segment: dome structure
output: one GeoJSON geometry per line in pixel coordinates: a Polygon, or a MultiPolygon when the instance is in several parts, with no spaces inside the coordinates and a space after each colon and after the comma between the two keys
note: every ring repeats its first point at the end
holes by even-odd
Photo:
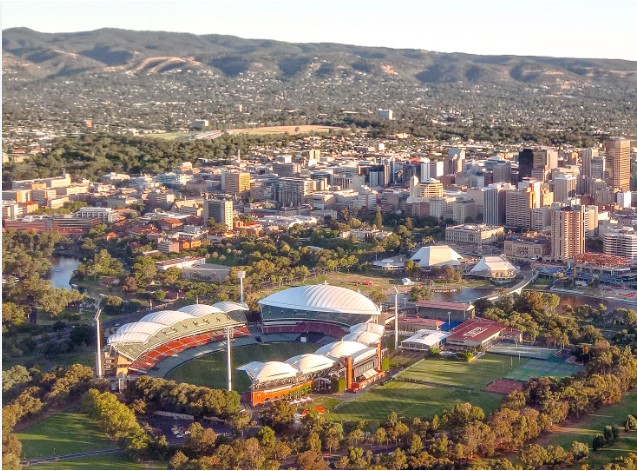
{"type": "Polygon", "coordinates": [[[324,370],[333,366],[335,362],[332,360],[322,355],[312,354],[301,354],[303,355],[298,355],[286,360],[286,362],[304,374],[312,373],[324,370]]]}
{"type": "Polygon", "coordinates": [[[350,327],[350,333],[363,332],[371,332],[377,334],[381,336],[385,333],[385,328],[383,325],[372,322],[365,322],[354,325],[350,327]]]}
{"type": "Polygon", "coordinates": [[[263,362],[253,361],[236,369],[245,371],[248,375],[252,383],[259,383],[296,377],[299,371],[288,363],[276,361],[263,362]]]}
{"type": "Polygon", "coordinates": [[[189,314],[196,317],[201,317],[210,314],[214,314],[223,313],[223,311],[217,307],[204,304],[193,304],[195,305],[190,305],[179,308],[178,311],[189,314]]]}
{"type": "Polygon", "coordinates": [[[159,311],[148,314],[141,318],[140,322],[150,322],[162,324],[168,326],[180,321],[193,318],[194,316],[186,312],[175,311],[171,310],[162,310],[164,311],[159,311]]]}
{"type": "Polygon", "coordinates": [[[315,353],[318,355],[324,355],[332,359],[337,360],[343,357],[348,357],[352,356],[356,353],[368,348],[367,346],[361,343],[353,341],[342,340],[328,344],[318,349],[315,353]]]}
{"type": "Polygon", "coordinates": [[[379,343],[382,336],[376,333],[364,331],[358,331],[360,332],[355,332],[345,335],[342,340],[345,341],[351,341],[361,343],[367,346],[374,345],[379,343]]]}
{"type": "Polygon", "coordinates": [[[122,344],[137,343],[142,343],[146,342],[151,335],[149,334],[138,332],[127,332],[125,333],[117,333],[113,334],[108,337],[107,342],[110,345],[122,344]]]}
{"type": "Polygon", "coordinates": [[[211,306],[219,309],[223,312],[228,313],[234,311],[247,311],[248,309],[247,305],[231,301],[221,301],[216,303],[211,306]]]}
{"type": "Polygon", "coordinates": [[[273,294],[261,300],[258,304],[285,309],[313,311],[367,315],[367,316],[380,315],[380,309],[370,299],[359,293],[345,288],[327,285],[311,285],[290,288],[273,294]]]}

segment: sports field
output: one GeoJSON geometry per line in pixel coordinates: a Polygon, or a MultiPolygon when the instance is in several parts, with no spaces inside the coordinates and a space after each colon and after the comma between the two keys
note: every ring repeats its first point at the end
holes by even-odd
{"type": "Polygon", "coordinates": [[[124,452],[119,451],[117,452],[95,456],[90,456],[66,460],[40,463],[25,467],[24,469],[42,469],[71,470],[84,469],[89,470],[136,469],[167,469],[167,464],[158,462],[140,463],[131,460],[124,452]]]}
{"type": "Polygon", "coordinates": [[[637,452],[637,432],[626,433],[623,428],[623,424],[628,414],[637,415],[637,391],[633,391],[625,394],[619,403],[599,409],[593,414],[588,415],[581,420],[563,424],[556,427],[554,431],[544,436],[537,442],[543,446],[552,445],[560,445],[567,449],[574,440],[588,444],[590,448],[588,463],[590,469],[602,469],[603,465],[617,457],[637,452]],[[591,445],[594,436],[602,431],[606,425],[618,425],[622,431],[620,439],[611,446],[593,452],[591,445]]]}
{"type": "Polygon", "coordinates": [[[437,384],[462,387],[462,388],[479,390],[495,379],[505,376],[519,367],[524,365],[528,360],[492,354],[486,354],[471,362],[441,359],[425,359],[418,362],[397,375],[398,377],[411,378],[437,384]]]}
{"type": "MultiPolygon", "coordinates": [[[[241,393],[249,390],[250,382],[245,372],[236,370],[236,368],[252,361],[283,361],[296,355],[314,352],[320,347],[314,344],[295,342],[283,342],[267,344],[256,344],[244,346],[233,349],[233,388],[241,393]]],[[[226,357],[226,352],[217,352],[202,356],[179,366],[168,375],[167,379],[203,386],[223,389],[227,388],[226,357]]]]}
{"type": "Polygon", "coordinates": [[[503,377],[520,381],[527,381],[531,378],[536,377],[551,376],[559,378],[571,376],[582,370],[583,366],[564,363],[565,362],[553,361],[548,361],[529,359],[523,364],[503,377]]]}
{"type": "Polygon", "coordinates": [[[396,381],[391,381],[386,384],[360,394],[353,400],[344,402],[329,411],[328,416],[337,420],[353,420],[370,419],[383,420],[390,412],[395,411],[399,417],[411,418],[416,417],[432,417],[446,409],[450,409],[456,404],[468,402],[481,407],[488,413],[496,408],[502,399],[502,395],[477,390],[472,392],[464,389],[457,389],[441,386],[432,386],[396,381]]]}
{"type": "Polygon", "coordinates": [[[23,446],[23,459],[28,459],[63,455],[88,451],[103,450],[117,448],[117,444],[108,439],[105,433],[99,430],[96,424],[81,412],[75,410],[54,414],[37,423],[30,425],[16,434],[23,446]]]}
{"type": "Polygon", "coordinates": [[[508,343],[501,343],[492,346],[488,350],[489,352],[513,356],[517,356],[525,358],[533,358],[543,360],[548,360],[559,352],[557,349],[512,344],[508,343]]]}

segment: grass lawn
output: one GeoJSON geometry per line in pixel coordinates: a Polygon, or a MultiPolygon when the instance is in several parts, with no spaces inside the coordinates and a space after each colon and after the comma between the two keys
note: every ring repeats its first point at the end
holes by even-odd
{"type": "Polygon", "coordinates": [[[342,130],[343,128],[329,126],[313,125],[290,125],[288,126],[276,126],[264,127],[250,128],[232,129],[227,132],[231,135],[240,134],[258,135],[281,134],[289,134],[293,135],[313,132],[320,133],[328,133],[330,129],[338,130],[342,130]]]}
{"type": "Polygon", "coordinates": [[[557,427],[555,431],[543,436],[538,443],[544,446],[551,445],[559,445],[568,449],[573,441],[578,441],[589,445],[590,451],[588,462],[590,469],[601,469],[605,463],[610,462],[615,458],[633,452],[637,452],[637,432],[628,433],[624,432],[623,425],[625,419],[628,414],[637,415],[637,391],[633,391],[625,394],[620,402],[614,405],[602,408],[580,420],[557,427]],[[595,435],[602,432],[605,425],[617,425],[622,429],[621,437],[616,443],[609,447],[596,451],[592,450],[592,441],[595,435]]]}
{"type": "MultiPolygon", "coordinates": [[[[249,345],[233,349],[233,387],[238,391],[243,392],[249,390],[250,382],[245,372],[237,371],[236,368],[252,361],[283,361],[296,355],[315,352],[319,347],[315,344],[295,342],[281,342],[283,343],[261,344],[249,345]]],[[[203,386],[223,389],[227,388],[226,367],[226,352],[216,352],[198,358],[179,366],[168,375],[167,379],[203,386]]]]}
{"type": "Polygon", "coordinates": [[[444,409],[450,409],[456,404],[468,402],[481,407],[488,413],[495,409],[502,400],[502,395],[479,391],[472,392],[445,387],[435,387],[418,384],[395,381],[391,381],[385,385],[360,394],[358,398],[349,402],[345,402],[328,413],[329,417],[338,420],[351,420],[370,419],[383,420],[390,412],[395,411],[399,417],[432,417],[436,414],[440,414],[444,409]]]}
{"type": "MultiPolygon", "coordinates": [[[[582,370],[584,366],[568,364],[561,362],[539,360],[535,359],[530,359],[505,376],[506,378],[521,381],[527,381],[531,378],[536,377],[551,376],[559,378],[571,376],[582,370]]],[[[518,360],[514,359],[514,363],[518,360]]]]}
{"type": "Polygon", "coordinates": [[[461,386],[478,390],[486,386],[495,379],[503,377],[520,365],[526,363],[526,359],[520,360],[501,355],[487,354],[469,363],[443,359],[425,359],[418,362],[401,372],[398,376],[418,379],[430,382],[455,386],[461,386]]]}
{"type": "Polygon", "coordinates": [[[23,459],[63,455],[82,452],[117,448],[117,444],[109,439],[106,434],[98,429],[97,425],[84,414],[74,410],[54,414],[37,423],[30,425],[16,434],[23,446],[23,459]]]}
{"type": "Polygon", "coordinates": [[[66,469],[70,470],[79,469],[95,470],[122,469],[167,469],[167,464],[158,462],[140,463],[133,461],[123,452],[115,452],[110,454],[91,456],[61,461],[50,462],[37,464],[23,468],[26,469],[66,469]]]}
{"type": "Polygon", "coordinates": [[[77,363],[87,366],[93,367],[95,362],[95,352],[91,349],[81,349],[81,351],[77,351],[51,356],[43,356],[42,354],[32,355],[25,355],[21,357],[13,358],[3,358],[2,363],[2,369],[6,370],[16,365],[25,365],[27,368],[34,367],[47,371],[59,366],[68,366],[77,363]]]}

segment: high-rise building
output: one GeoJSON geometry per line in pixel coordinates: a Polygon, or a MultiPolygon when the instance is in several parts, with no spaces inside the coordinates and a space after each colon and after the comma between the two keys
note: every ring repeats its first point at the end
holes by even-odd
{"type": "Polygon", "coordinates": [[[444,189],[442,183],[435,179],[431,178],[431,179],[424,180],[420,183],[414,186],[411,190],[412,196],[422,198],[442,197],[444,193],[444,189]]]}
{"type": "Polygon", "coordinates": [[[585,148],[580,150],[580,156],[582,168],[582,174],[587,177],[592,177],[592,161],[594,157],[597,157],[597,150],[592,148],[585,148]]]}
{"type": "Polygon", "coordinates": [[[630,189],[630,139],[615,137],[605,141],[606,156],[608,177],[608,183],[616,190],[624,191],[630,189]]]}
{"type": "Polygon", "coordinates": [[[518,157],[518,181],[521,181],[525,178],[529,178],[532,176],[533,162],[533,151],[530,149],[525,149],[520,151],[518,157]]]}
{"type": "Polygon", "coordinates": [[[229,230],[233,230],[233,202],[230,200],[204,200],[203,215],[204,223],[207,223],[209,218],[213,218],[217,223],[224,224],[229,230]]]}
{"type": "Polygon", "coordinates": [[[531,219],[531,210],[534,206],[535,200],[535,193],[530,186],[520,190],[510,190],[506,192],[506,219],[505,217],[506,226],[526,229],[530,229],[531,219]]]}
{"type": "Polygon", "coordinates": [[[493,184],[484,189],[484,209],[483,211],[485,224],[492,225],[505,225],[506,205],[506,192],[513,189],[513,185],[493,184]]]}
{"type": "Polygon", "coordinates": [[[558,152],[554,149],[547,148],[545,149],[539,149],[533,150],[533,168],[541,168],[546,166],[550,169],[558,167],[558,152]]]}
{"type": "Polygon", "coordinates": [[[564,174],[560,173],[553,179],[554,189],[554,201],[566,203],[568,198],[572,198],[576,195],[577,181],[577,177],[571,174],[564,174]]]}
{"type": "Polygon", "coordinates": [[[623,228],[606,232],[603,237],[603,252],[606,254],[615,255],[625,257],[632,259],[637,257],[637,234],[633,228],[625,227],[623,228]]]}
{"type": "Polygon", "coordinates": [[[316,187],[316,181],[309,179],[290,177],[279,179],[277,187],[277,201],[281,203],[284,207],[297,207],[303,204],[305,196],[315,191],[316,187]]]}
{"type": "Polygon", "coordinates": [[[580,206],[578,210],[568,206],[566,207],[554,210],[551,214],[551,254],[554,260],[562,261],[573,260],[576,256],[585,253],[585,226],[584,207],[580,206]]]}
{"type": "Polygon", "coordinates": [[[241,197],[248,194],[250,190],[250,174],[246,172],[232,171],[224,171],[221,176],[221,187],[224,192],[235,197],[241,197]]]}
{"type": "Polygon", "coordinates": [[[497,183],[501,182],[506,183],[511,183],[511,161],[501,160],[503,161],[499,161],[493,165],[493,183],[497,183]]]}

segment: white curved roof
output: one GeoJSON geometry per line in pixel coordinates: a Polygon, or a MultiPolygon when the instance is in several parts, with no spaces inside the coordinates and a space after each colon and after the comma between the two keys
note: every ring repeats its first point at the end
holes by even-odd
{"type": "Polygon", "coordinates": [[[286,360],[286,362],[304,374],[316,372],[332,367],[336,363],[332,360],[322,355],[312,354],[301,354],[303,355],[298,355],[286,360]]]}
{"type": "Polygon", "coordinates": [[[149,334],[140,333],[136,332],[130,332],[126,333],[116,333],[109,336],[107,342],[108,344],[131,343],[143,343],[147,341],[150,336],[149,334]]]}
{"type": "Polygon", "coordinates": [[[120,334],[133,333],[131,332],[153,335],[157,332],[165,327],[165,325],[160,323],[152,322],[139,321],[122,325],[116,332],[116,334],[120,334]]]}
{"type": "Polygon", "coordinates": [[[332,359],[338,359],[342,357],[348,357],[354,355],[355,353],[368,348],[367,346],[359,342],[342,340],[328,344],[318,349],[315,353],[318,355],[324,355],[332,359]]]}
{"type": "Polygon", "coordinates": [[[260,305],[291,309],[314,310],[326,312],[368,315],[380,315],[380,309],[368,298],[361,294],[346,288],[320,284],[296,287],[290,288],[273,294],[259,301],[260,305]]]}
{"type": "Polygon", "coordinates": [[[244,304],[231,301],[221,301],[216,303],[211,306],[217,308],[226,313],[239,310],[244,311],[248,310],[247,306],[244,304]]]}
{"type": "Polygon", "coordinates": [[[361,332],[371,332],[382,336],[385,332],[385,328],[383,325],[372,322],[365,322],[354,325],[350,327],[350,333],[361,332]]]}
{"type": "Polygon", "coordinates": [[[287,363],[278,361],[262,362],[255,361],[237,368],[246,371],[252,382],[257,383],[295,377],[299,372],[299,371],[287,363]]]}
{"type": "Polygon", "coordinates": [[[364,331],[360,332],[356,332],[345,335],[342,340],[347,341],[351,341],[358,342],[364,344],[368,346],[374,344],[378,344],[382,336],[376,333],[364,331]]]}
{"type": "Polygon", "coordinates": [[[223,313],[224,311],[217,307],[204,304],[195,304],[193,305],[189,305],[178,309],[178,311],[189,314],[196,317],[200,317],[206,315],[216,313],[223,313]]]}
{"type": "Polygon", "coordinates": [[[175,311],[171,310],[164,310],[148,314],[141,318],[139,322],[150,322],[162,324],[168,326],[180,321],[193,318],[194,316],[184,312],[175,311]]]}
{"type": "Polygon", "coordinates": [[[520,270],[509,262],[500,256],[485,256],[471,269],[470,274],[488,274],[505,272],[512,275],[516,274],[520,270]]]}

